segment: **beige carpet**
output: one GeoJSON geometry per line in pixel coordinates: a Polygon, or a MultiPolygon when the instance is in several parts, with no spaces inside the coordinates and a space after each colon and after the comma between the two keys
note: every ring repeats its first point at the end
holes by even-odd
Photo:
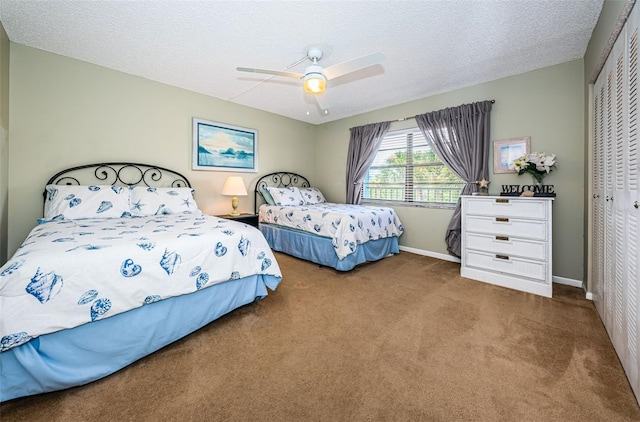
{"type": "Polygon", "coordinates": [[[277,253],[284,277],[280,287],[263,301],[243,307],[191,335],[101,381],[69,390],[14,400],[0,405],[2,421],[443,421],[640,421],[640,411],[620,364],[592,303],[584,299],[581,289],[555,285],[553,300],[461,278],[457,264],[404,252],[344,274],[277,253]]]}

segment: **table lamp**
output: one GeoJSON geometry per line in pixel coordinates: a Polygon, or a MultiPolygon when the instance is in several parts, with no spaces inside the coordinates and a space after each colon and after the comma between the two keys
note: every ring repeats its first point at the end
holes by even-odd
{"type": "Polygon", "coordinates": [[[236,216],[240,215],[237,211],[238,204],[238,200],[237,196],[246,196],[247,193],[244,182],[242,177],[238,176],[229,176],[226,180],[222,189],[221,194],[225,196],[232,196],[232,206],[233,210],[230,216],[236,216]]]}

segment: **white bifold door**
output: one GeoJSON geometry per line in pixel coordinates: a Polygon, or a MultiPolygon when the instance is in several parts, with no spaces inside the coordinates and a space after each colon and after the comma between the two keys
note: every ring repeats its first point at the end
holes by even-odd
{"type": "Polygon", "coordinates": [[[640,286],[638,267],[640,260],[640,201],[638,171],[639,90],[638,35],[640,8],[635,6],[594,86],[593,95],[593,144],[591,149],[592,167],[592,233],[591,237],[592,255],[591,267],[592,291],[595,304],[624,368],[636,396],[640,400],[639,354],[640,342],[640,302],[638,297],[640,286]]]}

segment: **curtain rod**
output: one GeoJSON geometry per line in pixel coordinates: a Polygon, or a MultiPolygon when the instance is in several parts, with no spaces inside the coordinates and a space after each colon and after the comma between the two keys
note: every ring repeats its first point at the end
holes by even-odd
{"type": "MultiPolygon", "coordinates": [[[[412,119],[413,119],[417,116],[413,115],[415,116],[409,116],[400,118],[396,120],[392,120],[391,122],[398,122],[407,120],[412,119]]],[[[496,102],[494,101],[496,100],[493,99],[489,100],[492,104],[496,102]]]]}

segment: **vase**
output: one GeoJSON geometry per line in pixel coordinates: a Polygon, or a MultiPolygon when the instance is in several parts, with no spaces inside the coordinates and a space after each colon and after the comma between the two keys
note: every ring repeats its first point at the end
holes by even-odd
{"type": "Polygon", "coordinates": [[[542,189],[543,183],[543,175],[534,175],[532,174],[533,183],[532,184],[534,188],[533,191],[536,192],[543,192],[543,187],[542,189]]]}

